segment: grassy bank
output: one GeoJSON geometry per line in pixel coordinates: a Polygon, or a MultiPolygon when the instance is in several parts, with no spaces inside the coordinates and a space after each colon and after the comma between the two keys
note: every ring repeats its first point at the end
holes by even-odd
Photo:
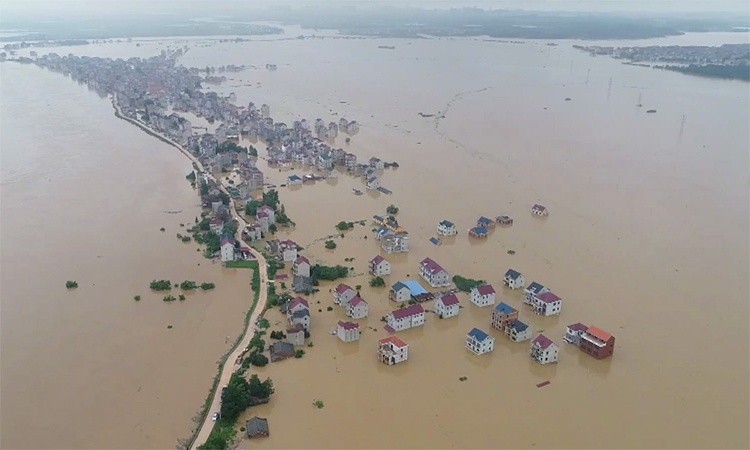
{"type": "MultiPolygon", "coordinates": [[[[237,338],[231,347],[219,360],[218,369],[213,381],[212,386],[198,415],[200,424],[204,423],[213,399],[219,387],[220,378],[230,353],[234,352],[249,330],[249,326],[251,318],[258,304],[260,292],[260,275],[259,266],[257,261],[249,261],[250,267],[254,270],[252,282],[253,292],[253,303],[245,315],[243,332],[237,338]]],[[[231,436],[234,436],[233,424],[228,424],[224,421],[220,421],[215,424],[210,436],[219,433],[222,437],[226,437],[225,433],[231,432],[231,436]]],[[[187,449],[191,448],[201,429],[202,428],[198,427],[187,442],[187,449]]]]}

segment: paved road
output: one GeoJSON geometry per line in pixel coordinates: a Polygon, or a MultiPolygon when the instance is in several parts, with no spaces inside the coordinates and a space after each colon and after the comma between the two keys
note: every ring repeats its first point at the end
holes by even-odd
{"type": "MultiPolygon", "coordinates": [[[[205,443],[213,427],[212,414],[220,410],[221,400],[221,387],[228,384],[231,375],[241,367],[234,363],[239,356],[249,344],[256,330],[255,324],[264,310],[267,302],[268,275],[267,268],[267,263],[263,255],[246,243],[240,236],[238,240],[241,246],[248,247],[258,262],[258,269],[260,273],[260,290],[258,302],[248,323],[241,340],[235,349],[227,358],[221,374],[218,386],[206,415],[204,422],[200,424],[198,434],[190,449],[194,450],[200,445],[205,443]]],[[[205,171],[199,160],[175,141],[162,134],[149,129],[153,133],[157,134],[177,148],[197,165],[200,170],[205,171]]],[[[238,222],[240,231],[249,224],[238,211],[233,200],[231,210],[233,216],[238,222]]],[[[145,124],[137,120],[123,116],[115,94],[112,100],[116,111],[126,120],[140,127],[148,128],[145,124]]],[[[229,195],[226,187],[219,183],[220,189],[229,195]]]]}

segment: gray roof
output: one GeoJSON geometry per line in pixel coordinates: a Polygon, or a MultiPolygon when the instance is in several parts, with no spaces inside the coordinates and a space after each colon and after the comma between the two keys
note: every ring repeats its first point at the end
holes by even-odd
{"type": "Polygon", "coordinates": [[[520,273],[512,269],[508,269],[508,270],[505,274],[505,276],[506,278],[515,279],[519,278],[521,275],[520,273]]]}
{"type": "Polygon", "coordinates": [[[535,293],[540,293],[546,287],[536,282],[532,282],[526,289],[530,292],[535,293]]]}
{"type": "Polygon", "coordinates": [[[294,346],[293,344],[281,341],[280,342],[276,342],[271,345],[270,350],[272,354],[294,354],[295,352],[294,346]]]}
{"type": "Polygon", "coordinates": [[[268,423],[266,418],[261,418],[256,416],[247,421],[246,428],[247,436],[251,437],[259,435],[269,435],[269,430],[268,423]]]}
{"type": "Polygon", "coordinates": [[[299,318],[307,316],[310,316],[309,310],[307,309],[302,309],[292,313],[292,317],[295,318],[299,318]]]}

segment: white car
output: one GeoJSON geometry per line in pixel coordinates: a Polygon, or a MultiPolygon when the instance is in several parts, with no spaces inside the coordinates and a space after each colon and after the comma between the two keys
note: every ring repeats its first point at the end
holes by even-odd
{"type": "Polygon", "coordinates": [[[214,412],[216,413],[213,413],[212,417],[212,421],[216,422],[219,416],[219,413],[218,412],[214,412]]]}

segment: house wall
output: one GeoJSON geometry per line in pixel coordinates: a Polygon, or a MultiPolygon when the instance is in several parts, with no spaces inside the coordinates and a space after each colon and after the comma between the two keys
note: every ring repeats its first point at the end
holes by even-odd
{"type": "Polygon", "coordinates": [[[495,294],[492,294],[484,296],[480,295],[478,291],[472,291],[471,296],[471,301],[478,306],[487,306],[495,304],[495,298],[496,298],[495,294]]]}
{"type": "Polygon", "coordinates": [[[310,265],[306,263],[302,263],[297,265],[295,272],[295,274],[299,276],[310,277],[310,265]]]}
{"type": "Polygon", "coordinates": [[[436,308],[435,312],[443,318],[447,318],[457,316],[459,313],[459,305],[454,305],[446,306],[441,302],[436,302],[435,304],[436,308]]]}
{"type": "Polygon", "coordinates": [[[613,336],[606,344],[604,347],[598,347],[592,344],[585,339],[580,339],[579,348],[584,352],[597,359],[603,359],[613,355],[614,345],[615,340],[613,336]]]}
{"type": "Polygon", "coordinates": [[[356,292],[352,290],[348,290],[342,294],[335,293],[334,296],[334,303],[344,306],[345,306],[356,296],[356,292]]]}
{"type": "Polygon", "coordinates": [[[467,341],[466,345],[468,349],[477,354],[482,354],[490,352],[494,350],[494,339],[490,337],[483,341],[479,341],[475,339],[471,336],[467,337],[467,341]]]}
{"type": "Polygon", "coordinates": [[[283,257],[283,261],[288,262],[292,262],[296,260],[297,256],[297,249],[284,249],[282,257],[283,257]]]}
{"type": "Polygon", "coordinates": [[[352,318],[357,319],[362,319],[367,317],[368,313],[368,306],[364,304],[360,304],[355,307],[353,307],[350,305],[347,311],[347,315],[352,318]]]}
{"type": "Polygon", "coordinates": [[[221,260],[225,262],[228,261],[233,261],[234,259],[234,246],[228,244],[221,247],[221,260]]]}
{"type": "Polygon", "coordinates": [[[392,291],[390,291],[389,296],[390,299],[397,302],[403,302],[407,301],[411,298],[410,291],[407,289],[400,289],[402,290],[396,292],[392,291]]]}

